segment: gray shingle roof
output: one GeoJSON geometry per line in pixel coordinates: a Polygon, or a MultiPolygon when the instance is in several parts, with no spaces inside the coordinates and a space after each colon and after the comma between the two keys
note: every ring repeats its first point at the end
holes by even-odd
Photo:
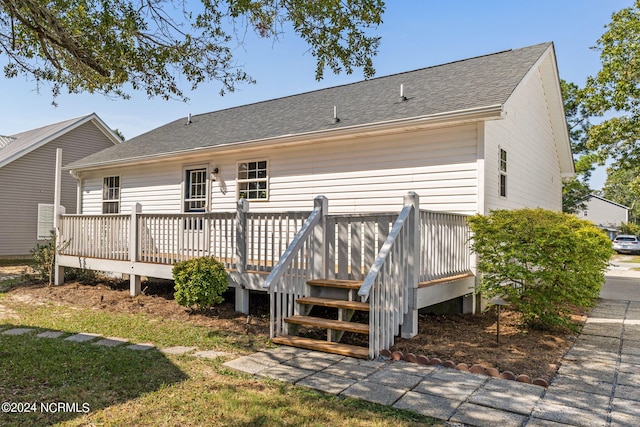
{"type": "Polygon", "coordinates": [[[500,52],[445,64],[358,82],[193,116],[191,125],[182,118],[68,165],[67,168],[78,168],[131,161],[135,159],[182,152],[190,150],[305,133],[327,131],[346,127],[370,124],[405,118],[424,117],[443,113],[504,104],[525,75],[552,44],[546,43],[518,49],[500,52]],[[334,105],[338,107],[339,124],[332,123],[334,105]],[[401,83],[408,101],[399,102],[401,83]]]}
{"type": "Polygon", "coordinates": [[[0,142],[0,168],[36,148],[42,143],[80,121],[91,115],[87,115],[48,125],[38,128],[22,132],[6,137],[0,137],[5,143],[0,142]]]}

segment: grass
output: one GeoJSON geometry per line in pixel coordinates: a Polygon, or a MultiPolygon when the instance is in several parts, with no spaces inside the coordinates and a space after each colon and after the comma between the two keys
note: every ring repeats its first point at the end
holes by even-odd
{"type": "Polygon", "coordinates": [[[133,342],[151,342],[160,347],[166,347],[179,345],[190,346],[195,346],[201,349],[227,350],[239,353],[255,352],[267,346],[268,336],[259,341],[253,336],[235,334],[228,331],[199,326],[187,325],[181,322],[139,314],[116,313],[49,304],[36,306],[32,304],[14,303],[10,306],[20,317],[21,325],[64,331],[71,333],[90,332],[101,334],[105,336],[113,336],[126,338],[133,342]]]}
{"type": "Polygon", "coordinates": [[[33,333],[19,336],[0,335],[0,401],[78,404],[75,412],[44,412],[37,405],[37,411],[30,413],[0,413],[0,426],[58,425],[63,426],[95,425],[108,426],[134,425],[143,426],[199,426],[204,425],[227,426],[375,426],[398,425],[403,426],[434,425],[437,421],[417,414],[349,398],[337,398],[273,380],[257,379],[225,369],[220,358],[214,361],[195,357],[166,355],[156,350],[140,352],[117,347],[108,348],[85,343],[72,343],[59,338],[51,339],[35,337],[39,330],[54,329],[69,333],[84,331],[125,338],[133,342],[152,342],[160,346],[193,345],[201,349],[212,348],[241,353],[251,350],[243,337],[192,325],[144,316],[105,312],[69,306],[24,304],[14,301],[0,293],[0,304],[13,311],[15,317],[0,324],[0,329],[26,326],[36,328],[33,333]]]}

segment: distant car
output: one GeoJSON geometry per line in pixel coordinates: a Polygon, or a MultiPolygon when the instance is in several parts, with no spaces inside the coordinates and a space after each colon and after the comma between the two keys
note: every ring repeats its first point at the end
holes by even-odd
{"type": "Polygon", "coordinates": [[[618,235],[613,241],[613,248],[616,252],[620,254],[624,253],[629,254],[640,254],[640,242],[636,236],[632,235],[618,235]]]}

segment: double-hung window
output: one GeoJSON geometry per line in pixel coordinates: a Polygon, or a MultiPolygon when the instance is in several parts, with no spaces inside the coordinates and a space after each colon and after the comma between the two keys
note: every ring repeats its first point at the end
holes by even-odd
{"type": "Polygon", "coordinates": [[[207,168],[198,168],[196,169],[187,169],[185,173],[184,211],[185,212],[204,212],[207,204],[207,168]]]}
{"type": "Polygon", "coordinates": [[[507,196],[507,153],[504,149],[500,149],[499,154],[499,194],[502,198],[507,196]]]}
{"type": "Polygon", "coordinates": [[[244,198],[248,200],[268,200],[268,165],[266,160],[259,161],[243,162],[238,163],[237,175],[238,199],[244,198]]]}
{"type": "Polygon", "coordinates": [[[120,177],[118,176],[103,177],[102,209],[102,214],[116,214],[120,213],[120,177]]]}

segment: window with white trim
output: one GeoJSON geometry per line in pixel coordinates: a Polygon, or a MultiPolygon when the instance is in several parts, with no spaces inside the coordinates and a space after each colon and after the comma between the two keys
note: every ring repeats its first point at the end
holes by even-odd
{"type": "Polygon", "coordinates": [[[116,214],[120,213],[120,177],[118,176],[103,177],[102,214],[116,214]]]}
{"type": "Polygon", "coordinates": [[[268,200],[268,165],[266,159],[261,161],[243,162],[238,163],[237,176],[238,199],[244,198],[248,200],[268,200]]]}
{"type": "Polygon", "coordinates": [[[207,168],[198,168],[196,169],[186,169],[185,174],[184,211],[185,212],[204,212],[207,204],[207,168]]]}
{"type": "Polygon", "coordinates": [[[499,194],[502,198],[507,196],[507,153],[504,149],[500,149],[499,154],[499,194]]]}

